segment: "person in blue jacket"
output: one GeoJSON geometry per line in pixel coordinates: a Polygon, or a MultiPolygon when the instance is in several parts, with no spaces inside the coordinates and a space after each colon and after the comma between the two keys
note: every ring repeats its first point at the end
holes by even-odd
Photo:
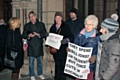
{"type": "MultiPolygon", "coordinates": [[[[87,16],[84,23],[85,27],[81,32],[80,30],[80,32],[75,39],[74,42],[76,44],[83,47],[92,47],[93,49],[91,56],[90,60],[89,58],[90,66],[90,74],[89,72],[87,80],[93,80],[94,72],[95,71],[96,59],[97,51],[98,47],[97,49],[98,45],[99,38],[98,31],[96,30],[98,23],[98,18],[94,15],[90,15],[88,16],[87,16]]],[[[81,79],[77,79],[75,80],[79,80],[81,79]]]]}

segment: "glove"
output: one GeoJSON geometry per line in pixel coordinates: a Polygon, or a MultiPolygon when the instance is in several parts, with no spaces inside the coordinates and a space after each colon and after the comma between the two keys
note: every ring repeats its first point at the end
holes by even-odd
{"type": "Polygon", "coordinates": [[[89,61],[92,65],[96,60],[96,55],[95,55],[91,56],[91,58],[89,60],[89,61]]]}
{"type": "Polygon", "coordinates": [[[46,37],[50,36],[49,35],[49,33],[46,33],[46,37]]]}
{"type": "Polygon", "coordinates": [[[66,38],[62,40],[61,39],[61,44],[66,44],[70,41],[68,40],[70,39],[66,38]]]}

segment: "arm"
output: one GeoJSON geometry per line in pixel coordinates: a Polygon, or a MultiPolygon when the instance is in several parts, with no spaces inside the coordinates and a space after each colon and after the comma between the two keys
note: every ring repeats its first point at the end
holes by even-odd
{"type": "Polygon", "coordinates": [[[109,46],[109,53],[108,51],[109,55],[109,64],[108,62],[109,65],[103,76],[103,79],[107,80],[111,80],[118,71],[118,70],[120,67],[120,51],[119,47],[120,49],[120,44],[118,43],[116,44],[112,44],[114,45],[109,46]]]}
{"type": "Polygon", "coordinates": [[[39,33],[41,38],[46,38],[47,37],[47,33],[44,23],[42,23],[42,31],[43,32],[39,33]]]}
{"type": "Polygon", "coordinates": [[[96,38],[96,42],[93,46],[93,50],[91,58],[90,57],[89,61],[91,64],[95,63],[97,56],[98,47],[99,37],[97,36],[96,38]]]}
{"type": "Polygon", "coordinates": [[[24,27],[24,29],[22,35],[23,38],[28,39],[29,38],[28,35],[28,25],[27,23],[24,27]]]}

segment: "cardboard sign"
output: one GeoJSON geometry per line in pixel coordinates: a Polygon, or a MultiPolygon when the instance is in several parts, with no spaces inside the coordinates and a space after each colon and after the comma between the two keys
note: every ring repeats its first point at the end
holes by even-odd
{"type": "Polygon", "coordinates": [[[51,33],[49,33],[49,37],[48,35],[46,42],[45,41],[45,45],[48,45],[54,48],[59,49],[61,45],[61,41],[63,38],[63,36],[57,34],[51,33]]]}
{"type": "Polygon", "coordinates": [[[90,47],[83,47],[76,45],[72,43],[69,43],[68,48],[70,49],[68,53],[66,62],[65,66],[64,73],[68,74],[80,79],[87,79],[87,77],[90,72],[89,67],[90,64],[89,61],[90,56],[91,58],[92,50],[94,48],[90,47]]]}

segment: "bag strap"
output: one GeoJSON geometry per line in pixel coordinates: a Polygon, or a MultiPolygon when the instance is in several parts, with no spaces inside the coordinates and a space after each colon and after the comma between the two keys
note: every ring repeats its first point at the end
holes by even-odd
{"type": "Polygon", "coordinates": [[[89,40],[83,45],[81,46],[83,47],[88,44],[88,43],[93,41],[94,38],[89,40]]]}
{"type": "Polygon", "coordinates": [[[58,32],[59,35],[61,31],[61,27],[58,32]]]}

